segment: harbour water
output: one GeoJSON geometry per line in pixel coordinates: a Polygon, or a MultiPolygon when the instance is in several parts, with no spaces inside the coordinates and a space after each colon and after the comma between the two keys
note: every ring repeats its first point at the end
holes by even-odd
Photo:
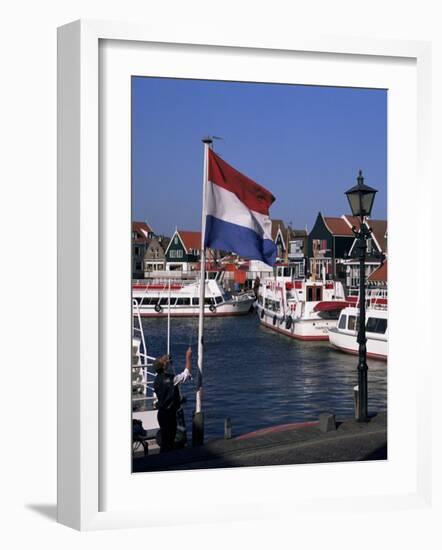
{"type": "MultiPolygon", "coordinates": [[[[333,350],[327,342],[309,342],[293,340],[261,326],[256,313],[241,317],[206,318],[204,335],[203,408],[205,416],[205,440],[223,436],[224,420],[228,416],[232,422],[232,432],[234,436],[251,431],[280,424],[316,420],[321,412],[330,411],[335,413],[338,419],[350,418],[354,415],[353,388],[357,383],[357,357],[333,350]]],[[[184,367],[184,354],[190,343],[193,351],[192,363],[195,370],[197,361],[197,338],[198,318],[171,318],[171,352],[174,370],[179,373],[184,367]]],[[[387,362],[368,360],[369,412],[385,411],[387,407],[387,362]]],[[[167,319],[145,318],[142,322],[150,356],[158,356],[167,352],[167,319]]],[[[186,398],[185,413],[189,438],[192,414],[195,403],[195,383],[191,381],[182,386],[182,393],[186,398]]]]}

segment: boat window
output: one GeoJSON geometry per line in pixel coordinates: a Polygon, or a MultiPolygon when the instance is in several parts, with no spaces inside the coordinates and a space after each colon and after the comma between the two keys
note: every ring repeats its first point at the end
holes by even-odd
{"type": "Polygon", "coordinates": [[[307,297],[306,301],[313,301],[313,288],[309,286],[308,288],[307,286],[307,297]]]}
{"type": "Polygon", "coordinates": [[[221,301],[223,301],[221,296],[217,296],[215,299],[216,303],[219,304],[223,302],[221,301]]]}
{"type": "MultiPolygon", "coordinates": [[[[164,297],[159,300],[159,304],[162,306],[167,306],[168,304],[168,298],[164,298],[164,297]]],[[[172,300],[171,298],[171,302],[172,304],[172,300]]]]}
{"type": "Polygon", "coordinates": [[[285,277],[289,277],[291,273],[290,272],[290,268],[286,267],[284,269],[284,275],[285,277]]]}
{"type": "Polygon", "coordinates": [[[205,298],[205,305],[211,305],[213,303],[213,299],[211,298],[205,298]]]}
{"type": "Polygon", "coordinates": [[[351,330],[358,330],[359,328],[359,317],[353,316],[349,316],[348,321],[348,329],[351,330]]]}
{"type": "Polygon", "coordinates": [[[192,304],[195,305],[199,305],[199,299],[198,297],[196,298],[192,298],[192,304]]]}
{"type": "Polygon", "coordinates": [[[258,302],[261,306],[263,303],[263,299],[262,295],[259,295],[258,298],[258,302]]]}
{"type": "Polygon", "coordinates": [[[337,310],[332,310],[326,311],[320,311],[318,314],[318,315],[321,319],[330,320],[338,320],[339,316],[339,311],[337,310]]]}
{"type": "Polygon", "coordinates": [[[321,301],[322,299],[322,287],[316,287],[316,293],[315,300],[317,301],[321,301]]]}
{"type": "Polygon", "coordinates": [[[387,319],[370,317],[367,321],[366,326],[366,331],[369,332],[381,334],[385,334],[385,333],[387,329],[387,319]]]}
{"type": "Polygon", "coordinates": [[[340,317],[338,328],[341,329],[345,329],[346,327],[347,320],[347,316],[345,315],[341,315],[341,319],[340,317]]]}
{"type": "Polygon", "coordinates": [[[176,304],[177,305],[190,305],[190,298],[178,298],[176,304]]]}

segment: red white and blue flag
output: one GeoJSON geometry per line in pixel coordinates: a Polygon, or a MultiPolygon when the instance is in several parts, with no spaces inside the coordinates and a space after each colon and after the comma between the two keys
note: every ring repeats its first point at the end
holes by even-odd
{"type": "Polygon", "coordinates": [[[241,173],[227,163],[209,149],[208,160],[208,179],[206,193],[206,214],[205,247],[235,252],[240,256],[249,259],[260,260],[269,265],[274,265],[276,258],[276,246],[271,237],[271,221],[269,215],[269,208],[276,199],[268,190],[241,173]]]}

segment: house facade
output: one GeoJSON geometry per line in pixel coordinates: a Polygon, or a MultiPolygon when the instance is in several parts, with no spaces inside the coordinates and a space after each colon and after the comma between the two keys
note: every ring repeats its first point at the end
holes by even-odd
{"type": "Polygon", "coordinates": [[[201,232],[179,230],[175,230],[165,251],[165,262],[166,270],[171,271],[175,270],[184,271],[194,271],[199,265],[201,253],[201,232]]]}
{"type": "Polygon", "coordinates": [[[276,220],[271,220],[272,225],[271,230],[271,235],[277,249],[276,261],[285,261],[289,244],[288,239],[288,231],[283,221],[278,219],[276,220]]]}
{"type": "Polygon", "coordinates": [[[319,212],[314,225],[308,236],[307,253],[310,273],[313,277],[320,278],[324,277],[331,278],[345,282],[347,271],[346,261],[355,240],[351,224],[342,217],[328,217],[319,212]]]}
{"type": "Polygon", "coordinates": [[[166,269],[166,259],[165,252],[170,241],[169,237],[161,236],[155,236],[150,241],[148,245],[143,259],[144,265],[144,273],[146,277],[157,271],[161,271],[166,269]]]}
{"type": "MultiPolygon", "coordinates": [[[[383,263],[388,254],[388,232],[386,220],[375,220],[367,219],[365,222],[368,228],[371,232],[371,237],[367,239],[366,273],[365,274],[368,282],[371,276],[383,263]]],[[[349,252],[349,258],[346,262],[346,284],[349,289],[358,289],[360,280],[359,275],[359,261],[356,255],[356,239],[352,247],[349,252]]],[[[359,227],[359,220],[351,216],[342,216],[351,228],[350,226],[359,227]]]]}
{"type": "Polygon", "coordinates": [[[144,278],[144,258],[148,245],[154,234],[152,230],[148,224],[144,222],[132,222],[132,233],[131,237],[132,245],[132,279],[139,279],[144,278]]]}
{"type": "Polygon", "coordinates": [[[272,220],[272,237],[277,248],[277,256],[276,261],[279,263],[289,263],[294,269],[294,276],[301,279],[305,274],[305,252],[307,248],[307,230],[294,229],[289,226],[286,226],[282,220],[272,220]]]}

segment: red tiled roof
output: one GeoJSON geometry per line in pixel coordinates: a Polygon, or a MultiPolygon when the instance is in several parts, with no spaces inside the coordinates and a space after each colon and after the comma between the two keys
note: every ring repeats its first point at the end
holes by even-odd
{"type": "Polygon", "coordinates": [[[360,220],[358,217],[349,215],[345,215],[343,218],[345,217],[346,220],[348,220],[349,224],[357,229],[361,228],[360,227],[360,220]]]}
{"type": "Polygon", "coordinates": [[[133,221],[132,224],[132,231],[140,233],[140,235],[147,237],[148,233],[153,233],[152,229],[145,222],[141,222],[133,221]]]}
{"type": "MultiPolygon", "coordinates": [[[[372,230],[373,234],[381,249],[381,252],[386,252],[386,248],[387,244],[386,240],[387,228],[387,221],[383,220],[367,219],[366,224],[367,222],[368,227],[372,230]]],[[[360,223],[359,218],[353,216],[345,215],[345,219],[346,218],[350,224],[359,229],[360,223]]]]}
{"type": "Polygon", "coordinates": [[[368,277],[368,281],[375,282],[387,282],[388,274],[388,272],[387,261],[386,261],[368,277]]]}
{"type": "Polygon", "coordinates": [[[326,225],[332,234],[336,236],[344,236],[353,237],[354,235],[351,228],[346,222],[343,218],[333,217],[325,217],[324,215],[324,220],[326,225]]]}
{"type": "Polygon", "coordinates": [[[181,239],[182,240],[187,251],[192,250],[201,250],[201,232],[195,231],[186,231],[178,230],[178,233],[181,239]]]}

